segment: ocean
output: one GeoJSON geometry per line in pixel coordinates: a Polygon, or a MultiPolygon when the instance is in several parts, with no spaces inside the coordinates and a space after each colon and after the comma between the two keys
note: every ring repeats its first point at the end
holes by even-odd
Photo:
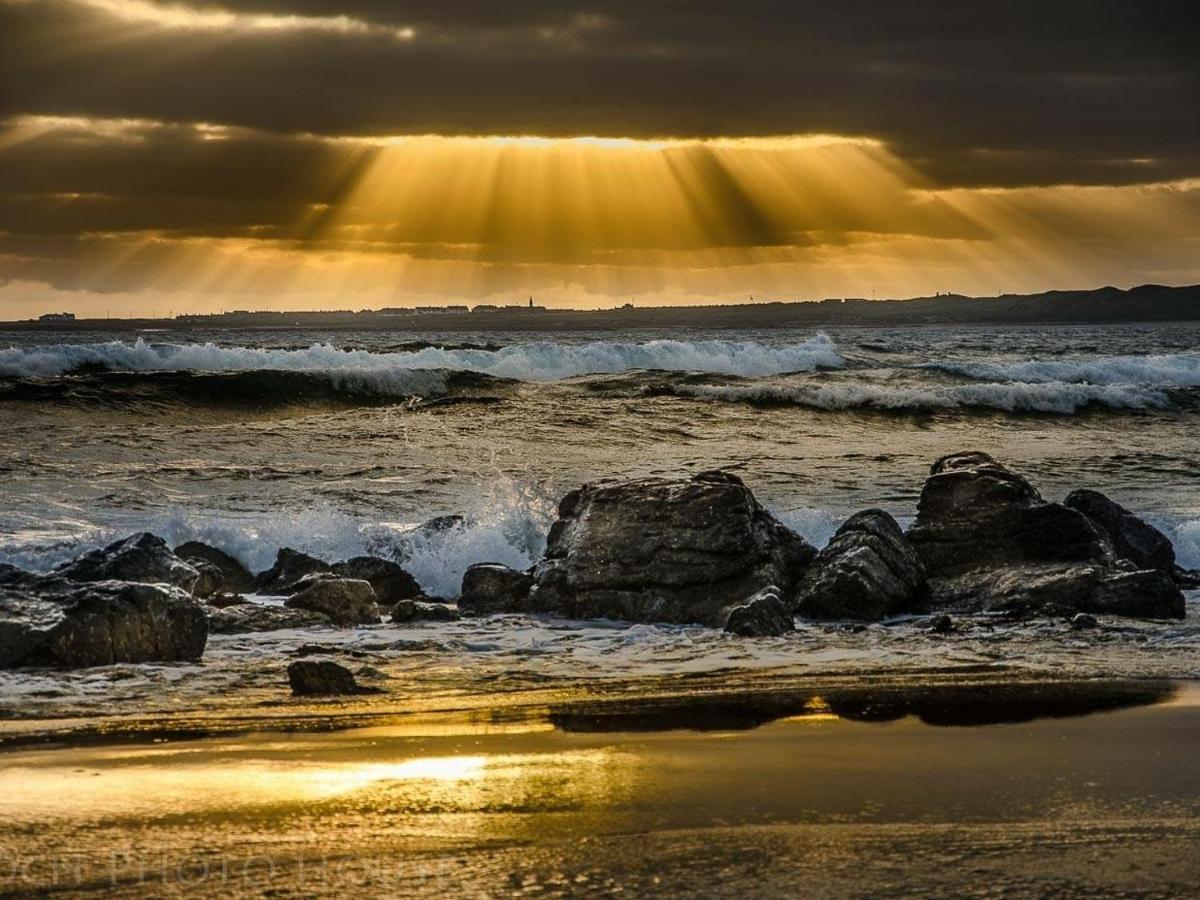
{"type": "MultiPolygon", "coordinates": [[[[1147,325],[725,331],[411,335],[290,331],[0,332],[0,406],[5,438],[0,448],[0,560],[38,571],[137,530],[213,543],[261,571],[284,545],[332,560],[367,552],[402,561],[429,594],[453,599],[467,565],[487,560],[525,568],[539,557],[560,496],[586,482],[646,475],[682,475],[719,467],[737,473],[769,509],[819,547],[852,511],[881,506],[907,524],[932,460],[951,451],[983,449],[1033,481],[1049,500],[1080,486],[1101,490],[1168,533],[1182,565],[1200,568],[1200,325],[1147,325]],[[454,529],[413,534],[414,525],[445,514],[464,517],[454,529]]],[[[386,626],[327,637],[343,648],[381,646],[378,671],[433,690],[462,694],[560,680],[653,678],[719,670],[847,673],[1007,665],[1064,675],[1185,678],[1200,675],[1196,592],[1189,593],[1189,621],[1167,625],[1131,622],[1101,635],[1064,635],[1062,623],[1029,623],[978,630],[949,643],[885,624],[856,629],[813,624],[786,638],[744,643],[698,627],[559,622],[520,617],[429,626],[386,626]]],[[[239,702],[270,694],[281,654],[312,636],[276,634],[211,638],[203,666],[129,666],[121,678],[105,679],[104,700],[150,711],[182,702],[215,709],[232,683],[243,687],[239,702]]],[[[97,700],[96,676],[78,672],[3,677],[0,702],[11,716],[86,713],[97,700]]]]}

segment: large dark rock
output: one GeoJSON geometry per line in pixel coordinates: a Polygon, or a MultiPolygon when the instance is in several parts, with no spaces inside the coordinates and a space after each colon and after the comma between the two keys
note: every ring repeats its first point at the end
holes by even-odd
{"type": "Polygon", "coordinates": [[[458,604],[460,611],[469,615],[486,615],[498,613],[527,611],[529,594],[533,584],[533,577],[527,573],[517,571],[498,563],[480,563],[469,566],[464,574],[458,604]]]}
{"type": "Polygon", "coordinates": [[[358,579],[332,578],[317,578],[304,589],[288,598],[284,606],[294,609],[305,609],[325,614],[336,626],[345,627],[367,624],[378,624],[381,618],[375,593],[369,582],[358,579]]]}
{"type": "Polygon", "coordinates": [[[931,577],[991,565],[1057,562],[1104,562],[1107,554],[1099,536],[1085,516],[1060,504],[1046,502],[1025,478],[1011,471],[983,452],[964,452],[943,457],[934,463],[919,500],[917,518],[907,535],[931,577]]]}
{"type": "Polygon", "coordinates": [[[847,619],[873,621],[898,613],[913,610],[922,598],[925,590],[925,571],[922,562],[894,519],[883,510],[874,509],[856,513],[840,527],[826,547],[822,549],[799,583],[793,605],[802,617],[816,619],[847,619]]]}
{"type": "Polygon", "coordinates": [[[201,658],[207,639],[208,625],[203,607],[183,589],[163,583],[139,583],[110,581],[71,583],[51,577],[43,580],[35,591],[0,587],[0,668],[39,666],[70,668],[126,663],[188,661],[201,658]]]}
{"type": "Polygon", "coordinates": [[[795,626],[792,614],[781,598],[777,589],[773,586],[768,586],[749,599],[745,604],[736,606],[729,613],[724,630],[728,633],[749,637],[779,636],[795,630],[795,626]]]}
{"type": "Polygon", "coordinates": [[[290,548],[283,548],[278,551],[274,565],[269,569],[258,574],[255,579],[255,589],[263,593],[278,595],[290,593],[296,582],[307,575],[320,572],[330,572],[333,566],[316,558],[290,548]]]}
{"type": "Polygon", "coordinates": [[[180,558],[194,565],[198,562],[205,562],[220,574],[220,584],[203,596],[219,592],[238,593],[249,592],[255,590],[255,578],[243,564],[232,556],[219,549],[197,541],[189,541],[176,546],[174,553],[180,558]]]}
{"type": "Polygon", "coordinates": [[[305,609],[297,609],[246,602],[208,610],[210,632],[223,635],[262,632],[290,629],[297,629],[333,625],[330,617],[325,614],[305,609]]]}
{"type": "Polygon", "coordinates": [[[421,596],[422,592],[420,585],[403,567],[394,562],[376,557],[360,556],[335,564],[332,568],[333,573],[341,577],[364,580],[368,581],[375,591],[380,605],[391,606],[400,601],[421,596]]]}
{"type": "Polygon", "coordinates": [[[200,575],[197,569],[175,555],[163,539],[147,532],[141,532],[97,550],[92,551],[56,568],[54,574],[76,582],[93,582],[109,580],[144,583],[163,583],[180,587],[190,592],[200,575]]]}
{"type": "Polygon", "coordinates": [[[732,608],[770,584],[788,594],[817,551],[767,512],[737,477],[723,472],[707,472],[688,479],[645,479],[604,486],[586,486],[567,495],[559,505],[559,517],[550,530],[545,559],[534,568],[535,583],[529,597],[529,609],[577,618],[604,618],[645,622],[701,623],[723,628],[732,608]]]}
{"type": "Polygon", "coordinates": [[[389,617],[393,623],[404,624],[420,621],[432,621],[445,622],[458,620],[460,616],[458,610],[451,606],[443,603],[429,602],[422,602],[411,599],[406,599],[395,604],[389,617]]]}
{"type": "Polygon", "coordinates": [[[293,694],[303,696],[326,696],[371,694],[380,692],[378,688],[359,685],[351,672],[339,664],[325,660],[299,660],[289,664],[287,671],[289,683],[293,694]]]}
{"type": "Polygon", "coordinates": [[[934,464],[919,501],[917,520],[907,534],[927,570],[929,607],[963,612],[1000,611],[1034,614],[1084,612],[1152,618],[1181,618],[1185,613],[1184,599],[1171,575],[1153,570],[1137,570],[1132,562],[1115,558],[1104,536],[1081,511],[1044,500],[1027,480],[1009,470],[986,454],[975,452],[945,456],[934,464]]]}
{"type": "Polygon", "coordinates": [[[1136,568],[1162,571],[1174,577],[1177,569],[1173,545],[1167,536],[1100,492],[1086,489],[1078,489],[1067,495],[1063,504],[1080,512],[1090,521],[1116,559],[1129,562],[1136,568]]]}

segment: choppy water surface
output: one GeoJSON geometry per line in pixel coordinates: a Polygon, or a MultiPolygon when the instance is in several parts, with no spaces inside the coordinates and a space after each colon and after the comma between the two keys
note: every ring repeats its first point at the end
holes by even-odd
{"type": "MultiPolygon", "coordinates": [[[[538,556],[558,496],[586,481],[621,476],[686,473],[717,467],[735,470],[777,514],[819,545],[849,512],[873,505],[909,520],[930,461],[951,450],[984,449],[1031,477],[1049,499],[1080,486],[1096,487],[1165,528],[1185,565],[1200,567],[1200,326],[1142,326],[663,333],[427,335],[281,332],[30,333],[0,334],[0,410],[6,435],[0,446],[0,559],[40,569],[135,529],[150,529],[174,541],[195,537],[225,547],[253,568],[264,568],[284,544],[333,559],[365,551],[403,558],[430,593],[452,596],[468,563],[490,559],[523,567],[538,556]],[[465,513],[468,525],[417,546],[403,534],[411,524],[446,513],[465,513]]],[[[499,678],[552,647],[556,677],[661,670],[666,658],[713,669],[742,657],[761,667],[850,655],[858,669],[896,665],[899,651],[915,665],[929,647],[905,640],[816,629],[786,643],[754,650],[687,629],[583,629],[514,621],[453,626],[422,651],[457,667],[465,655],[499,678]],[[606,660],[595,669],[579,656],[599,649],[606,660]],[[631,659],[617,661],[622,646],[637,648],[631,659]]],[[[1200,636],[1188,622],[1089,653],[1082,672],[1101,671],[1194,676],[1200,668],[1200,636]]],[[[1062,636],[1013,632],[996,641],[1016,641],[1022,652],[967,643],[935,655],[935,662],[977,664],[981,653],[1044,660],[1062,636]]],[[[258,654],[268,638],[214,639],[207,658],[234,661],[243,646],[258,654]]],[[[72,704],[87,693],[76,676],[61,688],[72,704]]],[[[147,668],[129,683],[159,677],[147,668]]]]}

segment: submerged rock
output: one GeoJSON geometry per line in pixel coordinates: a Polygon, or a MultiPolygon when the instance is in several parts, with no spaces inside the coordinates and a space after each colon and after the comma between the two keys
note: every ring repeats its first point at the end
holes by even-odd
{"type": "Polygon", "coordinates": [[[1082,513],[1095,528],[1114,558],[1129,562],[1137,569],[1149,569],[1161,571],[1174,577],[1177,569],[1173,545],[1167,536],[1100,492],[1086,489],[1078,489],[1067,495],[1063,504],[1082,513]]]}
{"type": "Polygon", "coordinates": [[[367,624],[379,624],[380,617],[376,595],[369,582],[358,579],[329,577],[317,579],[287,600],[284,606],[294,609],[305,609],[324,614],[337,626],[344,627],[367,624]]]}
{"type": "Polygon", "coordinates": [[[468,567],[463,577],[458,606],[461,611],[470,615],[487,615],[496,613],[528,611],[528,595],[533,585],[533,577],[528,573],[520,572],[498,563],[478,563],[468,567]]]}
{"type": "Polygon", "coordinates": [[[793,605],[803,618],[873,621],[901,612],[912,610],[925,592],[925,571],[922,562],[894,519],[883,510],[873,509],[854,514],[840,527],[826,547],[822,549],[799,583],[793,605]]]}
{"type": "Polygon", "coordinates": [[[409,599],[398,602],[392,609],[390,618],[393,623],[404,624],[419,621],[457,621],[460,617],[459,612],[453,607],[443,603],[427,602],[420,602],[416,600],[409,599]]]}
{"type": "Polygon", "coordinates": [[[214,567],[220,575],[220,584],[209,593],[225,592],[240,593],[253,591],[255,587],[255,577],[235,558],[219,549],[197,541],[189,541],[177,546],[174,551],[177,556],[193,565],[199,561],[214,567]]]}
{"type": "Polygon", "coordinates": [[[790,593],[803,570],[816,554],[815,549],[766,511],[737,477],[723,472],[706,472],[689,479],[644,479],[603,486],[586,486],[567,495],[559,505],[559,517],[550,530],[545,559],[534,568],[534,586],[529,597],[529,609],[576,618],[603,618],[644,622],[701,623],[723,628],[732,607],[770,584],[790,593]]]}
{"type": "Polygon", "coordinates": [[[211,633],[225,635],[327,626],[332,626],[332,620],[325,614],[309,610],[266,605],[246,602],[212,609],[208,613],[211,633]]]}
{"type": "Polygon", "coordinates": [[[36,592],[8,587],[0,588],[0,668],[39,666],[74,668],[122,663],[188,661],[200,659],[207,641],[208,625],[203,607],[186,591],[173,585],[109,581],[78,584],[51,577],[42,581],[36,592]]]}
{"type": "Polygon", "coordinates": [[[306,575],[321,572],[330,572],[333,566],[316,558],[290,548],[283,548],[278,551],[275,562],[271,568],[258,574],[255,579],[255,586],[258,591],[269,594],[285,594],[290,592],[296,582],[306,575]]]}
{"type": "Polygon", "coordinates": [[[325,660],[299,660],[289,664],[287,671],[289,683],[293,694],[304,696],[358,695],[380,693],[378,688],[359,685],[354,676],[348,669],[334,662],[325,660]]]}
{"type": "Polygon", "coordinates": [[[745,604],[734,607],[730,612],[724,628],[725,632],[748,637],[779,636],[795,630],[795,626],[792,614],[781,599],[777,588],[769,586],[751,597],[745,604]]]}
{"type": "Polygon", "coordinates": [[[1075,630],[1082,630],[1095,629],[1099,627],[1099,623],[1096,617],[1090,614],[1084,613],[1076,613],[1071,620],[1071,627],[1075,630]]]}
{"type": "Polygon", "coordinates": [[[110,580],[143,583],[162,583],[178,586],[190,592],[201,575],[199,571],[174,554],[163,539],[148,532],[141,532],[97,550],[92,551],[56,568],[53,574],[77,582],[94,582],[110,580]]]}
{"type": "Polygon", "coordinates": [[[397,563],[377,557],[367,556],[360,556],[335,564],[332,568],[333,573],[341,577],[368,581],[376,593],[378,601],[381,605],[390,606],[402,600],[415,598],[422,595],[421,587],[409,572],[397,563]]]}
{"type": "Polygon", "coordinates": [[[1007,611],[1027,614],[1085,612],[1153,618],[1183,618],[1185,601],[1172,576],[1158,570],[1136,569],[1131,561],[1115,559],[1103,535],[1081,511],[1045,501],[1028,481],[981,452],[945,456],[934,464],[919,501],[917,520],[907,534],[927,570],[930,607],[964,612],[1007,611]]]}

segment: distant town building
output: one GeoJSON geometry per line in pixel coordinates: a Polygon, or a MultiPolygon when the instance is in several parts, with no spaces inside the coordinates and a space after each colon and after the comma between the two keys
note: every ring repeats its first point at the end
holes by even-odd
{"type": "Polygon", "coordinates": [[[440,307],[432,306],[416,307],[413,311],[418,315],[447,315],[464,314],[469,312],[469,307],[465,305],[449,305],[440,307]]]}
{"type": "Polygon", "coordinates": [[[39,317],[39,321],[46,322],[71,322],[76,320],[76,314],[68,312],[63,312],[59,313],[50,313],[44,314],[39,317]]]}

